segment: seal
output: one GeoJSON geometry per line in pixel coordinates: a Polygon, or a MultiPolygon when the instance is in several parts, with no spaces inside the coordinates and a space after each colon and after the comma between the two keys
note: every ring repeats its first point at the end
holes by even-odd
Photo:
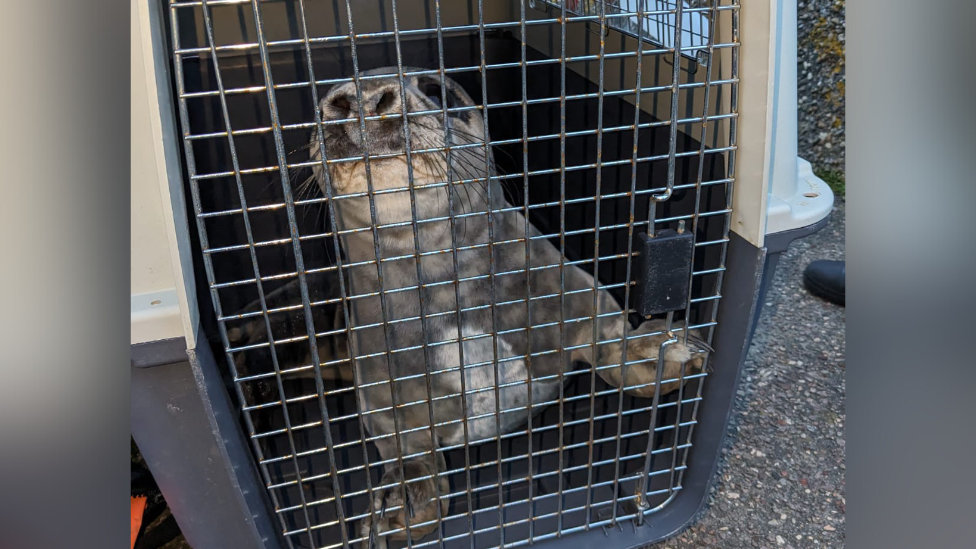
{"type": "MultiPolygon", "coordinates": [[[[320,101],[323,140],[314,130],[309,145],[314,180],[331,201],[342,244],[351,320],[350,343],[364,423],[384,462],[382,482],[373,489],[372,510],[362,523],[363,544],[386,546],[385,539],[418,539],[435,530],[448,509],[444,448],[487,441],[512,431],[557,398],[564,375],[576,361],[591,364],[604,381],[637,397],[654,397],[658,352],[669,337],[661,320],[645,322],[631,332],[626,342],[627,365],[622,368],[626,312],[588,273],[574,264],[561,266],[561,252],[509,203],[497,178],[490,145],[486,144],[484,111],[453,79],[420,75],[399,79],[396,66],[364,71],[356,81],[334,85],[320,101]]],[[[665,346],[662,395],[679,388],[679,373],[701,371],[707,347],[696,333],[665,346]]]]}

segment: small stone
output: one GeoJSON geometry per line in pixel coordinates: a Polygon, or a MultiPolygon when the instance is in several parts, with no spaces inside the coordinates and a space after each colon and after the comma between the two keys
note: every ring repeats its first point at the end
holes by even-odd
{"type": "Polygon", "coordinates": [[[736,500],[734,499],[739,499],[740,495],[734,492],[730,492],[726,494],[726,498],[736,500]]]}
{"type": "Polygon", "coordinates": [[[824,525],[824,530],[829,531],[835,531],[835,529],[834,527],[830,525],[826,525],[825,527],[824,525]]]}
{"type": "MultiPolygon", "coordinates": [[[[784,545],[785,541],[783,537],[779,535],[776,536],[776,541],[777,545],[784,545]]],[[[665,360],[667,360],[667,355],[665,355],[665,360]]]]}

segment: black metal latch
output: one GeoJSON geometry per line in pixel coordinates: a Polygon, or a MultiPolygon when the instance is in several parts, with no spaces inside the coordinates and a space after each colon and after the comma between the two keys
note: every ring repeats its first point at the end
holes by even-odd
{"type": "Polygon", "coordinates": [[[637,288],[637,312],[644,317],[652,315],[686,308],[688,302],[694,246],[694,234],[684,231],[684,221],[680,221],[677,231],[670,229],[661,229],[650,235],[646,233],[639,233],[637,288]]]}

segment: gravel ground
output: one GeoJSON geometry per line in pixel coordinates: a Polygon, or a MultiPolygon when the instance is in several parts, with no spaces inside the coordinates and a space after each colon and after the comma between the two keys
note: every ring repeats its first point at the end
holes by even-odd
{"type": "MultiPolygon", "coordinates": [[[[843,548],[845,533],[845,309],[817,299],[801,287],[802,270],[813,259],[844,259],[845,201],[839,198],[829,225],[819,233],[793,244],[783,257],[765,301],[764,309],[746,362],[730,438],[723,453],[719,477],[710,495],[708,510],[698,522],[682,534],[660,545],[664,549],[715,547],[732,548],[843,548]]],[[[844,171],[845,153],[844,88],[844,0],[798,0],[798,41],[799,155],[811,162],[816,170],[844,171]]]]}
{"type": "Polygon", "coordinates": [[[798,94],[799,106],[798,149],[799,155],[812,163],[815,169],[843,172],[845,159],[845,61],[844,57],[845,37],[844,0],[798,0],[798,94]]]}
{"type": "MultiPolygon", "coordinates": [[[[731,436],[723,452],[718,479],[713,488],[706,513],[684,533],[658,546],[664,549],[715,547],[730,548],[839,548],[845,545],[845,310],[811,296],[801,285],[802,270],[812,259],[844,259],[845,203],[839,198],[829,225],[817,234],[793,244],[781,260],[746,361],[736,411],[732,419],[731,436]]],[[[845,25],[844,0],[798,0],[798,41],[799,155],[812,163],[815,169],[843,172],[845,159],[844,64],[845,25]]],[[[162,549],[190,549],[182,537],[162,549]]]]}
{"type": "Polygon", "coordinates": [[[845,472],[845,309],[815,298],[802,288],[801,277],[806,264],[815,259],[844,259],[845,204],[839,200],[829,225],[815,235],[794,243],[781,260],[768,295],[746,363],[730,437],[722,461],[720,476],[710,496],[710,506],[702,518],[684,533],[662,544],[662,548],[722,547],[727,548],[838,548],[844,546],[845,472]]]}

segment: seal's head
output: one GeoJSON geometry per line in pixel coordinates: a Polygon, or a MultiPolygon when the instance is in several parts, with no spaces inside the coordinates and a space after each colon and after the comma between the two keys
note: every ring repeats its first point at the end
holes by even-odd
{"type": "MultiPolygon", "coordinates": [[[[396,67],[386,67],[360,73],[360,79],[334,85],[320,101],[323,124],[324,148],[320,145],[318,131],[313,131],[309,147],[311,160],[320,162],[323,148],[329,169],[328,178],[320,163],[313,167],[315,178],[324,194],[330,184],[334,195],[367,193],[372,182],[379,224],[411,221],[410,178],[407,161],[408,137],[412,163],[412,179],[419,219],[446,216],[449,209],[445,182],[482,178],[475,185],[484,188],[491,156],[484,148],[485,128],[481,112],[466,91],[450,78],[437,75],[406,76],[401,80],[396,67]],[[449,171],[445,148],[452,146],[449,171]],[[407,113],[408,127],[404,129],[403,114],[407,113]],[[365,159],[369,155],[368,181],[365,159]]],[[[357,218],[369,213],[369,209],[356,206],[355,212],[346,211],[357,218]]],[[[355,219],[358,226],[369,223],[369,218],[355,219]]],[[[404,74],[424,70],[404,67],[404,74]]],[[[462,192],[469,200],[474,192],[462,192]]],[[[344,199],[335,203],[341,208],[344,199]]]]}

